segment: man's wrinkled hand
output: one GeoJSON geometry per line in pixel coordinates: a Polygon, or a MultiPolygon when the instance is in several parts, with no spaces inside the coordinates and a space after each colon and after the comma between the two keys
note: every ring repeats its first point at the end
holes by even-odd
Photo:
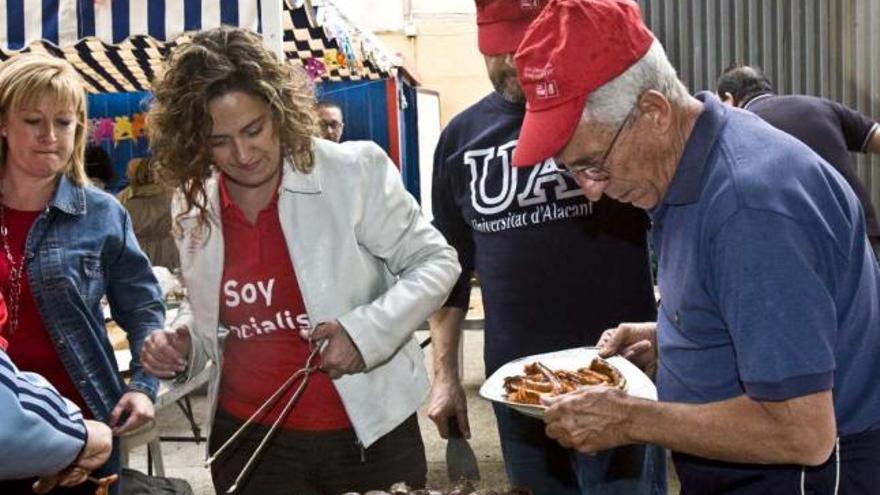
{"type": "Polygon", "coordinates": [[[191,349],[191,336],[188,327],[179,327],[172,330],[158,330],[151,333],[142,347],[140,359],[144,369],[148,373],[160,379],[172,378],[186,369],[188,355],[191,349]]]}
{"type": "Polygon", "coordinates": [[[448,439],[449,435],[448,417],[455,417],[459,428],[464,438],[470,438],[470,433],[465,392],[460,380],[456,377],[452,378],[446,378],[436,377],[431,387],[427,408],[427,415],[436,425],[441,438],[448,439]]]}
{"type": "Polygon", "coordinates": [[[300,335],[317,345],[327,342],[321,353],[321,369],[328,373],[331,378],[338,378],[346,374],[353,374],[363,371],[366,366],[361,354],[343,326],[337,320],[321,323],[311,332],[302,331],[300,335]]]}
{"type": "Polygon", "coordinates": [[[626,402],[629,396],[619,389],[600,386],[591,386],[558,396],[542,396],[541,401],[547,408],[544,414],[546,436],[557,440],[563,447],[575,449],[582,453],[591,454],[630,443],[626,435],[628,417],[626,402]]]}
{"type": "Polygon", "coordinates": [[[656,323],[652,322],[645,323],[621,323],[618,327],[606,330],[601,336],[597,345],[600,356],[607,357],[618,354],[627,359],[645,372],[649,377],[655,377],[657,366],[656,323]]]}

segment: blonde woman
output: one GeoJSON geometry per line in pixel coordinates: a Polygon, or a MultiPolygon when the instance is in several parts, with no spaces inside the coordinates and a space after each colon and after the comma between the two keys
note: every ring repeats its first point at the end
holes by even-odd
{"type": "MultiPolygon", "coordinates": [[[[2,335],[9,343],[8,354],[20,369],[42,374],[64,395],[81,407],[85,416],[108,423],[117,435],[130,431],[151,419],[158,380],[145,374],[137,357],[147,335],[164,324],[164,306],[148,260],[138,246],[127,213],[111,196],[90,185],[83,168],[87,100],[77,72],[67,62],[43,54],[22,54],[0,66],[0,257],[0,281],[10,316],[2,335]],[[127,333],[134,358],[131,364],[132,380],[126,385],[119,374],[104,325],[101,300],[106,294],[115,320],[127,333]]],[[[98,474],[120,472],[118,444],[110,460],[98,474]]],[[[30,493],[29,482],[14,486],[0,484],[0,493],[30,493]]],[[[88,483],[76,488],[83,493],[93,493],[95,488],[88,483]]]]}
{"type": "MultiPolygon", "coordinates": [[[[320,371],[315,373],[249,476],[238,484],[240,494],[333,494],[387,487],[397,480],[424,487],[427,466],[415,412],[427,393],[428,382],[421,352],[412,335],[416,327],[444,301],[460,271],[454,251],[421,216],[417,203],[403,189],[400,177],[389,158],[372,142],[336,143],[314,138],[316,121],[312,89],[303,72],[277,60],[256,35],[243,30],[221,29],[201,33],[173,54],[164,76],[154,84],[155,103],[150,113],[150,135],[154,156],[167,176],[183,187],[173,213],[181,234],[178,244],[189,299],[171,328],[150,338],[142,353],[146,368],[162,378],[199,372],[209,357],[217,365],[210,387],[212,427],[208,446],[213,453],[296,370],[305,366],[311,347],[325,341],[320,371]]],[[[212,476],[218,493],[231,486],[285,404],[289,393],[212,464],[212,476]]]]}

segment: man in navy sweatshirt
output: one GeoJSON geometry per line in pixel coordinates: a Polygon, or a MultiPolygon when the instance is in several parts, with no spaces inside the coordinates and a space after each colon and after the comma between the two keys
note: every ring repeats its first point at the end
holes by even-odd
{"type": "MultiPolygon", "coordinates": [[[[539,14],[544,1],[485,0],[476,2],[479,44],[494,91],[455,117],[442,133],[435,152],[432,197],[434,224],[457,250],[463,273],[444,307],[431,318],[435,374],[427,412],[445,438],[448,418],[454,415],[462,432],[468,435],[467,406],[457,368],[462,322],[468,307],[471,276],[478,272],[485,310],[485,365],[487,376],[507,362],[524,356],[595,344],[603,330],[628,321],[652,320],[656,316],[646,240],[647,216],[637,209],[609,199],[593,202],[585,199],[574,182],[560,174],[552,159],[539,161],[526,168],[512,168],[511,160],[525,112],[525,101],[511,57],[530,22],[539,14]]],[[[528,488],[536,495],[623,494],[666,493],[664,451],[653,447],[631,446],[588,457],[563,447],[545,435],[543,422],[499,405],[494,406],[508,479],[512,485],[528,488]]]]}

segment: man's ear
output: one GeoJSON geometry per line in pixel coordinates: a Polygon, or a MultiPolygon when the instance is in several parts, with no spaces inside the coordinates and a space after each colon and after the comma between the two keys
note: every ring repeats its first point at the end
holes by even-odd
{"type": "Polygon", "coordinates": [[[647,119],[648,123],[662,133],[666,132],[673,124],[673,112],[671,104],[667,98],[657,91],[653,90],[645,90],[639,97],[637,103],[639,114],[647,119]]]}

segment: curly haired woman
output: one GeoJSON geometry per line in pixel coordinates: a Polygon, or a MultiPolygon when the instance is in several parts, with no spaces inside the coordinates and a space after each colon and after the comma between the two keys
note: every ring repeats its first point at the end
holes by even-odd
{"type": "MultiPolygon", "coordinates": [[[[144,366],[158,377],[189,376],[201,370],[208,358],[216,364],[209,391],[213,422],[208,449],[214,453],[294,371],[304,366],[312,346],[322,344],[320,371],[311,375],[304,391],[271,440],[265,453],[238,488],[245,494],[334,494],[386,487],[398,480],[424,487],[427,466],[415,412],[427,392],[428,379],[413,331],[443,302],[460,272],[454,251],[421,216],[417,203],[404,191],[399,175],[388,157],[372,142],[349,142],[341,145],[313,137],[317,131],[312,87],[303,72],[277,59],[253,32],[223,28],[201,33],[173,53],[163,77],[154,84],[156,100],[150,114],[152,149],[165,177],[181,187],[174,209],[182,271],[189,297],[172,327],[150,338],[143,352],[144,366]]],[[[222,493],[230,487],[290,396],[288,392],[211,465],[215,488],[222,493]]]]}

